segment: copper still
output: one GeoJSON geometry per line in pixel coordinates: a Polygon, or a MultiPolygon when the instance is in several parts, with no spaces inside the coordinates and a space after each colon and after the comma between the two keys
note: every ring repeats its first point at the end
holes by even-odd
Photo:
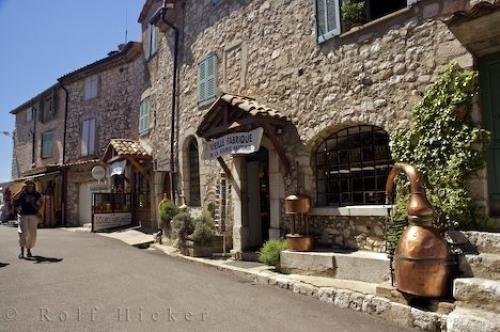
{"type": "Polygon", "coordinates": [[[404,230],[397,244],[395,252],[395,279],[397,289],[408,294],[424,297],[441,297],[446,295],[448,291],[448,283],[450,275],[450,255],[447,243],[432,224],[434,213],[433,208],[427,199],[420,174],[414,166],[404,163],[396,163],[389,174],[386,185],[386,191],[387,197],[392,197],[394,178],[403,170],[411,183],[411,195],[407,209],[409,225],[404,230]]]}
{"type": "Polygon", "coordinates": [[[310,212],[311,206],[311,199],[309,196],[299,193],[298,176],[298,162],[297,165],[297,193],[287,196],[284,203],[285,207],[285,213],[292,216],[292,222],[291,233],[286,235],[288,250],[307,251],[312,250],[313,246],[313,239],[310,235],[309,222],[307,214],[310,212]]]}

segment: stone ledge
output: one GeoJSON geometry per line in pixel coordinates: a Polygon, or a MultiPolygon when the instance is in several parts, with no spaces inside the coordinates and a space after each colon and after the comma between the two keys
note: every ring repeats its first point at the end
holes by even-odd
{"type": "Polygon", "coordinates": [[[500,320],[498,314],[478,310],[474,310],[462,308],[458,308],[448,315],[447,324],[448,331],[459,332],[494,332],[500,330],[500,320]]]}
{"type": "Polygon", "coordinates": [[[472,244],[477,247],[480,252],[485,253],[500,254],[500,233],[479,232],[473,231],[464,232],[464,233],[472,244]]]}
{"type": "Polygon", "coordinates": [[[453,285],[453,296],[458,302],[459,306],[476,308],[481,309],[494,311],[500,314],[500,281],[477,278],[459,278],[454,280],[453,285]]]}
{"type": "Polygon", "coordinates": [[[374,217],[387,217],[388,208],[392,207],[389,205],[368,205],[364,206],[356,206],[334,207],[316,207],[311,209],[310,216],[356,216],[363,217],[361,216],[374,217]]]}

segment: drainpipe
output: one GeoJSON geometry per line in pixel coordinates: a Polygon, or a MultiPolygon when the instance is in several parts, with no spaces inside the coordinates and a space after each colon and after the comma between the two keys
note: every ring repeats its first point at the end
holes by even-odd
{"type": "MultiPolygon", "coordinates": [[[[65,160],[66,150],[66,146],[65,141],[66,143],[67,125],[68,108],[69,100],[69,92],[63,84],[62,80],[58,79],[60,86],[65,92],[65,105],[63,131],[62,154],[62,166],[64,166],[65,160]]],[[[66,171],[63,167],[62,176],[62,190],[63,192],[61,196],[61,202],[62,212],[61,221],[62,225],[66,225],[66,212],[65,207],[67,192],[67,176],[66,171]]]]}
{"type": "Polygon", "coordinates": [[[178,52],[179,36],[179,29],[166,19],[167,8],[166,1],[164,0],[162,6],[152,17],[149,22],[150,24],[154,25],[161,19],[163,23],[164,23],[174,31],[174,52],[173,71],[172,94],[171,120],[170,141],[170,168],[171,174],[170,179],[171,197],[173,202],[175,203],[175,193],[176,193],[174,177],[175,164],[174,151],[175,130],[176,116],[176,105],[177,83],[178,52]]]}

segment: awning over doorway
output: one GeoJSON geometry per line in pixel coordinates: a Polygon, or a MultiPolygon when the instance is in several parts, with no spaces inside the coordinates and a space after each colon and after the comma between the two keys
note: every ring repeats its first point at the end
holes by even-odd
{"type": "Polygon", "coordinates": [[[445,21],[451,31],[469,51],[477,57],[481,57],[493,53],[500,52],[500,0],[491,0],[489,1],[480,1],[470,8],[466,10],[457,12],[445,21]]]}
{"type": "Polygon", "coordinates": [[[147,161],[151,160],[151,155],[144,147],[141,142],[132,140],[124,139],[111,139],[106,149],[106,151],[102,159],[104,163],[113,164],[119,161],[125,161],[129,162],[132,166],[140,172],[149,180],[149,176],[140,161],[148,160],[147,161]]]}
{"type": "MultiPolygon", "coordinates": [[[[285,152],[276,135],[277,131],[282,129],[291,122],[278,111],[274,109],[258,103],[255,99],[244,96],[228,94],[223,94],[213,105],[203,118],[197,130],[197,135],[207,140],[211,140],[228,134],[237,132],[250,131],[257,128],[263,128],[265,135],[269,138],[277,152],[287,173],[289,170],[289,162],[286,156],[285,152]]],[[[221,164],[225,169],[225,165],[219,157],[221,164]]]]}

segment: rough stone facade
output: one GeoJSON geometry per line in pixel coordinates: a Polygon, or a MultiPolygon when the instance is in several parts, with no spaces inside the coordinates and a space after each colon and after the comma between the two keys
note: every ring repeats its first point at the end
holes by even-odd
{"type": "Polygon", "coordinates": [[[16,179],[33,170],[49,166],[61,165],[62,161],[63,147],[65,94],[63,90],[56,84],[12,111],[10,112],[15,114],[15,135],[13,159],[12,178],[16,179]],[[53,131],[53,146],[52,155],[49,157],[42,158],[42,134],[49,131],[53,131]],[[49,99],[52,99],[52,108],[47,101],[42,107],[42,103],[49,99]],[[32,110],[32,119],[28,121],[28,113],[32,110]],[[35,148],[33,152],[33,144],[35,144],[35,148]],[[33,134],[35,138],[33,141],[33,134]]]}
{"type": "MultiPolygon", "coordinates": [[[[349,125],[365,124],[382,127],[390,134],[397,128],[408,126],[411,108],[417,104],[426,90],[450,61],[457,61],[463,68],[474,68],[474,58],[451,33],[442,19],[468,6],[470,1],[422,1],[320,44],[316,41],[314,7],[310,1],[289,0],[261,1],[223,1],[218,6],[206,1],[178,1],[169,18],[180,30],[179,79],[176,139],[176,178],[178,195],[187,196],[189,168],[186,162],[187,141],[196,138],[201,153],[202,139],[194,135],[203,116],[212,105],[198,105],[198,63],[210,53],[215,53],[217,60],[217,94],[228,93],[253,97],[260,103],[278,110],[292,122],[278,138],[292,166],[288,175],[279,161],[270,176],[271,188],[271,237],[284,236],[285,220],[282,201],[288,194],[295,192],[298,180],[303,191],[315,199],[316,194],[313,153],[323,139],[349,125]],[[299,179],[292,175],[296,174],[295,162],[299,164],[299,179]]],[[[172,29],[162,30],[158,54],[148,64],[151,80],[151,91],[164,92],[155,97],[154,115],[162,121],[154,124],[162,134],[159,139],[152,136],[151,143],[157,148],[166,143],[163,138],[168,125],[169,114],[160,115],[169,109],[173,44],[172,29]]],[[[340,221],[345,224],[345,218],[338,219],[336,209],[332,208],[331,216],[314,217],[317,238],[328,245],[339,245],[340,221]]],[[[223,171],[215,161],[200,161],[200,177],[203,206],[212,200],[217,187],[217,175],[223,171]]],[[[379,232],[369,233],[362,240],[359,231],[371,223],[365,218],[350,218],[347,231],[358,235],[357,239],[351,238],[352,246],[379,251],[383,250],[379,232]]],[[[476,201],[485,205],[486,181],[484,174],[471,182],[476,201]]],[[[245,236],[246,229],[236,220],[232,238],[238,240],[245,236]]],[[[238,157],[225,158],[230,169],[238,174],[238,157]]],[[[243,198],[233,194],[235,200],[233,213],[242,208],[243,198]]],[[[154,11],[154,1],[147,1],[145,8],[150,16],[154,11]]],[[[481,121],[480,110],[475,109],[476,120],[481,121]]],[[[373,221],[375,226],[370,229],[380,228],[380,221],[373,221]]]]}
{"type": "Polygon", "coordinates": [[[103,157],[106,148],[112,138],[123,138],[138,140],[139,136],[139,111],[141,95],[145,88],[146,74],[141,44],[132,42],[126,45],[121,45],[119,50],[109,54],[108,57],[86,66],[66,75],[60,79],[69,92],[69,104],[68,108],[65,164],[69,165],[66,172],[67,180],[66,206],[67,224],[78,225],[80,219],[79,212],[79,189],[82,184],[88,185],[91,191],[104,189],[108,187],[100,185],[91,177],[91,168],[97,164],[92,161],[103,157]],[[95,153],[87,156],[81,156],[81,138],[82,122],[89,119],[95,119],[95,153]],[[97,96],[88,100],[84,98],[86,78],[94,75],[98,76],[97,96]]]}

